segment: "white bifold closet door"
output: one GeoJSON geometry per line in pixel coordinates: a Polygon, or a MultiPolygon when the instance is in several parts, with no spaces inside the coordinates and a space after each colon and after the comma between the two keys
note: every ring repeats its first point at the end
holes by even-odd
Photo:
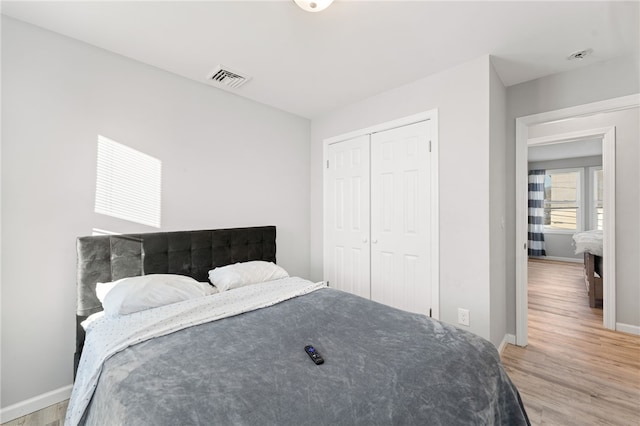
{"type": "Polygon", "coordinates": [[[431,290],[428,271],[430,257],[428,252],[429,208],[428,138],[428,122],[422,122],[377,133],[371,135],[371,299],[397,308],[428,315],[431,304],[431,290]]]}
{"type": "Polygon", "coordinates": [[[325,172],[325,184],[327,188],[325,211],[326,240],[331,245],[325,248],[325,279],[337,288],[370,299],[370,247],[369,243],[370,221],[370,161],[369,136],[365,135],[357,138],[330,145],[328,152],[328,166],[325,172]]]}
{"type": "Polygon", "coordinates": [[[325,278],[335,287],[400,309],[430,315],[431,299],[429,237],[430,225],[429,121],[424,121],[328,145],[328,163],[325,172],[326,197],[325,202],[325,278]]]}

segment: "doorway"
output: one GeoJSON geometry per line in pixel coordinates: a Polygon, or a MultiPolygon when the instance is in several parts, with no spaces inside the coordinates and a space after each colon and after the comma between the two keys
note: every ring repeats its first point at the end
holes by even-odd
{"type": "Polygon", "coordinates": [[[540,144],[590,138],[603,138],[603,168],[608,171],[604,179],[604,208],[607,213],[604,220],[604,230],[603,243],[605,255],[603,265],[603,275],[605,276],[603,304],[603,324],[605,328],[616,329],[615,280],[615,126],[586,129],[544,137],[532,138],[529,133],[531,127],[542,124],[566,122],[570,120],[636,107],[640,104],[640,97],[635,95],[523,117],[516,119],[516,248],[516,320],[516,345],[525,347],[528,341],[527,330],[528,325],[527,312],[528,307],[527,284],[527,243],[528,239],[527,226],[528,221],[527,178],[528,144],[540,144]]]}

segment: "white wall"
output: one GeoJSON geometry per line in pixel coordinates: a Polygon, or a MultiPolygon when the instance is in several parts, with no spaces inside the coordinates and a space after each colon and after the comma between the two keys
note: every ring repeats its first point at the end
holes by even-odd
{"type": "Polygon", "coordinates": [[[616,188],[615,244],[616,252],[616,322],[629,325],[640,327],[640,199],[637,194],[640,183],[640,165],[637,161],[640,144],[640,108],[626,110],[600,114],[534,126],[530,128],[529,137],[542,137],[588,129],[594,129],[615,126],[616,130],[615,148],[616,172],[615,182],[616,188]]]}
{"type": "Polygon", "coordinates": [[[495,346],[499,346],[507,333],[506,298],[506,232],[505,228],[506,206],[506,184],[505,180],[506,158],[506,90],[493,66],[490,65],[490,103],[489,107],[490,133],[489,137],[490,161],[489,166],[490,180],[489,184],[490,234],[490,339],[495,346]]]}
{"type": "Polygon", "coordinates": [[[324,139],[436,108],[439,114],[440,299],[440,319],[456,325],[458,307],[470,309],[471,331],[489,339],[489,193],[489,57],[486,56],[446,71],[353,104],[312,121],[311,132],[311,276],[315,281],[322,278],[323,250],[322,209],[322,143],[324,139]]]}
{"type": "Polygon", "coordinates": [[[71,384],[75,338],[75,237],[90,234],[95,227],[122,232],[144,232],[156,229],[93,213],[96,177],[97,135],[103,135],[162,160],[162,230],[202,229],[273,224],[278,227],[278,260],[292,275],[309,276],[309,147],[310,121],[174,75],[9,18],[2,17],[2,297],[2,408],[71,384]]]}
{"type": "MultiPolygon", "coordinates": [[[[516,251],[515,220],[515,119],[519,117],[615,98],[640,92],[640,59],[636,57],[623,57],[613,60],[594,64],[571,71],[553,75],[507,88],[507,168],[506,172],[507,192],[507,257],[507,297],[508,305],[507,320],[509,333],[515,333],[515,255],[516,251]]],[[[636,251],[636,258],[630,261],[638,265],[638,256],[636,251]]]]}

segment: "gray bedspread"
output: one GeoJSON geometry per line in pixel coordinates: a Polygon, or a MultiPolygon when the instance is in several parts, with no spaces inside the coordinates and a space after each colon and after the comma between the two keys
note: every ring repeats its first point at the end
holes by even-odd
{"type": "Polygon", "coordinates": [[[496,349],[484,339],[429,318],[401,311],[332,289],[323,289],[262,309],[192,327],[138,344],[114,355],[106,361],[91,403],[82,421],[94,425],[444,425],[512,425],[529,424],[517,391],[502,367],[496,349]],[[313,344],[326,360],[323,365],[315,365],[305,353],[303,346],[313,344]]]}

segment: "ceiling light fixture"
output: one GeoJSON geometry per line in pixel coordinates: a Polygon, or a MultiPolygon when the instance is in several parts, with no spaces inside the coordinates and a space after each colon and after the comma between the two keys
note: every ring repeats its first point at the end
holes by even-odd
{"type": "Polygon", "coordinates": [[[332,4],[333,0],[293,0],[300,8],[308,12],[320,12],[328,7],[332,4]]]}

